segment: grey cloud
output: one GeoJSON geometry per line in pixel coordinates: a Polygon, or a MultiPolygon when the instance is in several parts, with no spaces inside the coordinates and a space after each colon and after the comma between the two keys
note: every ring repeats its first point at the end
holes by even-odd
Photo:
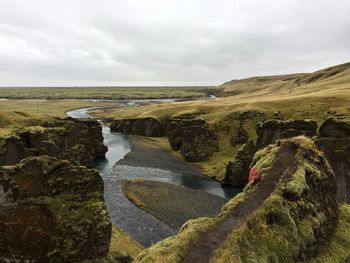
{"type": "Polygon", "coordinates": [[[205,0],[132,0],[74,0],[47,1],[43,0],[0,0],[0,86],[91,85],[216,85],[231,79],[257,75],[311,71],[325,66],[349,61],[350,55],[350,2],[346,0],[333,1],[327,0],[288,0],[284,1],[272,0],[263,1],[257,0],[240,1],[220,0],[215,1],[205,0]]]}

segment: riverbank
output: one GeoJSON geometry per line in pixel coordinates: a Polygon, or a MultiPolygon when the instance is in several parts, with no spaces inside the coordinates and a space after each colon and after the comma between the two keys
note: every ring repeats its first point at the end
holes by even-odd
{"type": "Polygon", "coordinates": [[[183,173],[195,175],[199,176],[203,176],[202,172],[197,168],[179,158],[177,158],[158,146],[156,140],[157,139],[145,137],[133,135],[129,136],[129,140],[131,148],[130,152],[121,160],[116,164],[121,165],[125,165],[139,167],[146,167],[167,170],[179,173],[183,173]]]}

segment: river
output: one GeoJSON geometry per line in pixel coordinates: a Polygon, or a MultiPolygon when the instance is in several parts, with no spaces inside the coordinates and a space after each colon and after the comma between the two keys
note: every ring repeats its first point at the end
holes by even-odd
{"type": "MultiPolygon", "coordinates": [[[[104,138],[104,144],[109,148],[104,159],[96,160],[95,164],[104,181],[104,196],[108,212],[111,218],[112,222],[146,248],[147,247],[169,236],[176,234],[176,231],[136,206],[123,195],[120,184],[120,179],[144,178],[148,180],[153,180],[166,182],[189,187],[226,198],[230,198],[239,191],[233,188],[222,188],[220,184],[206,177],[191,174],[177,173],[171,171],[146,167],[135,167],[117,164],[130,150],[130,145],[126,135],[119,133],[111,132],[108,126],[102,125],[102,130],[104,138]]],[[[99,107],[90,107],[73,110],[66,113],[67,115],[74,118],[92,118],[88,115],[88,111],[99,107]]],[[[135,105],[135,103],[130,101],[119,104],[126,107],[135,105]]]]}

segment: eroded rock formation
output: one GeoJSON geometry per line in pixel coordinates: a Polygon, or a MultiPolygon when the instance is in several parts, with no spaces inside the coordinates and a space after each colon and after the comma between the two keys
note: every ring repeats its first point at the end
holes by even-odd
{"type": "Polygon", "coordinates": [[[17,163],[24,158],[31,156],[47,155],[63,159],[67,159],[74,162],[91,167],[93,167],[93,160],[104,156],[108,148],[103,143],[102,128],[98,121],[90,119],[84,120],[78,120],[71,118],[65,119],[53,119],[52,121],[42,123],[42,126],[37,126],[25,128],[10,136],[0,138],[0,164],[3,165],[17,163]]]}
{"type": "Polygon", "coordinates": [[[224,180],[224,184],[235,186],[245,186],[248,182],[249,169],[255,153],[256,149],[254,142],[250,140],[241,147],[239,151],[238,151],[234,160],[229,162],[226,168],[225,176],[224,180]]]}
{"type": "Polygon", "coordinates": [[[196,162],[208,160],[213,154],[215,152],[219,150],[219,146],[218,137],[213,129],[205,120],[196,118],[188,118],[179,117],[170,119],[168,128],[169,132],[169,142],[173,150],[181,150],[181,153],[187,161],[192,162],[196,162]]]}
{"type": "Polygon", "coordinates": [[[25,158],[20,164],[0,167],[0,262],[7,262],[54,262],[73,262],[104,257],[108,252],[111,233],[111,224],[103,200],[103,183],[102,179],[96,170],[73,165],[68,161],[45,156],[25,158]]]}
{"type": "MultiPolygon", "coordinates": [[[[249,171],[249,166],[253,158],[255,151],[274,143],[278,140],[293,137],[300,135],[304,135],[310,137],[317,135],[317,125],[315,121],[309,120],[290,120],[284,121],[279,119],[283,118],[280,113],[275,113],[272,119],[259,123],[256,128],[257,140],[255,147],[253,141],[243,146],[237,153],[233,161],[229,162],[226,169],[224,183],[233,185],[234,186],[245,186],[247,182],[247,178],[249,171]]],[[[242,126],[241,124],[237,129],[237,134],[241,134],[242,126]]],[[[251,141],[253,139],[248,137],[251,141]]]]}
{"type": "Polygon", "coordinates": [[[326,157],[330,163],[335,173],[337,179],[338,189],[338,198],[340,202],[345,202],[350,203],[350,122],[343,120],[339,120],[331,118],[325,121],[320,127],[318,136],[316,142],[319,148],[324,152],[326,157]]]}
{"type": "Polygon", "coordinates": [[[315,121],[309,120],[289,120],[285,121],[274,119],[272,119],[259,124],[256,131],[258,136],[257,143],[258,148],[266,147],[267,145],[275,143],[279,139],[289,138],[301,135],[306,135],[304,136],[311,137],[317,135],[317,125],[315,121]]]}
{"type": "Polygon", "coordinates": [[[112,132],[121,132],[125,134],[131,134],[150,137],[160,137],[164,135],[164,129],[160,121],[154,118],[150,117],[145,117],[147,118],[124,119],[118,120],[113,120],[110,126],[112,132]]]}

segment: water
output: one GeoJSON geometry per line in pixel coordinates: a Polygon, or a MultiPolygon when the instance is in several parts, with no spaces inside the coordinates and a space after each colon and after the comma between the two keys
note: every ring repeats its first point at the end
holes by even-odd
{"type": "MultiPolygon", "coordinates": [[[[130,145],[127,139],[127,136],[120,133],[110,132],[109,127],[103,125],[102,130],[104,138],[104,143],[108,148],[105,158],[96,160],[95,164],[104,181],[104,196],[107,208],[112,221],[116,225],[136,240],[143,246],[147,247],[169,236],[176,234],[176,232],[168,226],[136,206],[123,195],[120,184],[120,180],[124,179],[143,178],[149,180],[159,181],[181,185],[213,194],[225,198],[229,198],[238,193],[240,189],[230,187],[228,188],[222,188],[220,184],[206,177],[192,174],[177,173],[172,171],[154,168],[144,167],[138,167],[116,164],[119,161],[130,151],[130,145]]],[[[91,118],[87,112],[100,107],[90,107],[86,108],[78,109],[67,112],[67,115],[74,118],[91,118]]],[[[122,106],[128,107],[137,105],[129,102],[123,102],[122,106]]]]}

